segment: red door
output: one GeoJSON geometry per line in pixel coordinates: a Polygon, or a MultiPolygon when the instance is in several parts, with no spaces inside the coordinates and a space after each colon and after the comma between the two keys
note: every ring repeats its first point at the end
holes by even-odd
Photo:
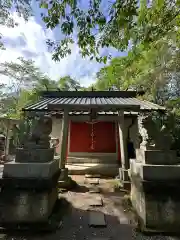
{"type": "Polygon", "coordinates": [[[95,124],[94,125],[95,132],[94,137],[94,152],[109,153],[115,153],[116,151],[116,138],[115,123],[111,122],[99,122],[95,124]]]}
{"type": "Polygon", "coordinates": [[[115,123],[113,122],[99,122],[92,124],[84,122],[71,122],[70,127],[70,152],[94,152],[99,153],[115,153],[116,151],[116,138],[115,123]]]}

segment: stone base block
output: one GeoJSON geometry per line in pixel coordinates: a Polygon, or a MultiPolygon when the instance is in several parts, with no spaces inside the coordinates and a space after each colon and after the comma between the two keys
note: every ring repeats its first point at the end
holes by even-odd
{"type": "Polygon", "coordinates": [[[3,174],[3,178],[25,178],[23,179],[32,178],[51,178],[59,169],[59,164],[58,160],[53,160],[53,161],[45,163],[25,163],[11,162],[4,164],[3,174]]]}
{"type": "Polygon", "coordinates": [[[24,163],[43,163],[51,162],[54,157],[54,148],[42,149],[31,149],[17,148],[16,151],[15,162],[24,163]]]}
{"type": "Polygon", "coordinates": [[[150,181],[180,181],[180,165],[152,165],[144,164],[137,162],[133,159],[131,160],[130,161],[130,175],[137,175],[140,179],[150,181]]]}
{"type": "MultiPolygon", "coordinates": [[[[180,197],[179,193],[180,189],[180,185],[177,183],[176,188],[172,188],[170,184],[168,187],[167,185],[163,191],[160,184],[159,186],[158,183],[154,184],[154,188],[155,192],[146,192],[140,179],[135,181],[132,177],[131,190],[131,201],[134,209],[137,215],[139,221],[140,229],[143,231],[148,231],[169,232],[173,232],[175,233],[180,231],[180,197]]],[[[146,182],[146,184],[152,184],[150,183],[146,182]]]]}
{"type": "Polygon", "coordinates": [[[136,161],[139,162],[146,164],[159,165],[164,165],[169,164],[173,165],[174,164],[178,164],[179,160],[177,157],[176,152],[176,151],[152,150],[150,150],[136,149],[136,161]]]}
{"type": "Polygon", "coordinates": [[[24,223],[47,222],[50,215],[51,215],[54,205],[57,200],[58,196],[58,192],[57,187],[50,190],[52,191],[46,192],[48,191],[42,192],[37,192],[22,190],[24,191],[15,189],[14,191],[4,188],[1,193],[0,196],[0,223],[2,224],[15,223],[24,223]]]}

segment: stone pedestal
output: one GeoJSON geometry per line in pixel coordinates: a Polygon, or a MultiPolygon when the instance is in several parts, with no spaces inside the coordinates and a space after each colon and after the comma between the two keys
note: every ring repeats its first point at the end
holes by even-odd
{"type": "Polygon", "coordinates": [[[178,158],[176,156],[176,151],[168,150],[152,150],[136,149],[136,157],[137,155],[136,161],[139,162],[146,164],[159,165],[165,165],[165,164],[169,165],[174,164],[178,164],[178,158]]]}
{"type": "Polygon", "coordinates": [[[32,160],[30,163],[12,162],[4,164],[3,176],[0,180],[1,189],[0,198],[0,225],[15,224],[23,224],[48,222],[50,216],[52,212],[54,206],[58,197],[58,181],[60,173],[59,167],[59,163],[56,159],[49,162],[48,163],[46,159],[44,163],[36,163],[32,160]]]}
{"type": "MultiPolygon", "coordinates": [[[[42,134],[36,135],[36,131],[34,131],[31,141],[27,143],[25,148],[18,148],[16,152],[15,162],[5,163],[2,177],[0,180],[1,193],[0,191],[0,225],[5,227],[14,225],[44,223],[48,223],[53,210],[53,208],[58,198],[58,181],[60,174],[59,163],[58,159],[54,159],[54,149],[49,147],[48,136],[51,129],[51,124],[49,128],[45,127],[42,130],[42,134]],[[40,142],[36,145],[36,138],[40,142]]],[[[40,124],[44,120],[40,119],[40,124]]],[[[46,121],[44,121],[45,125],[46,121]]]]}
{"type": "Polygon", "coordinates": [[[54,148],[40,149],[42,148],[36,149],[29,149],[17,148],[16,151],[15,162],[19,162],[21,163],[28,162],[28,163],[32,162],[39,163],[43,163],[51,161],[54,157],[54,148]]]}
{"type": "Polygon", "coordinates": [[[146,150],[138,149],[136,152],[137,159],[132,159],[130,162],[130,169],[129,173],[131,180],[131,198],[132,204],[137,214],[139,221],[141,230],[144,231],[175,232],[180,232],[180,193],[179,195],[180,187],[180,165],[176,156],[176,153],[172,151],[150,150],[146,150]]]}

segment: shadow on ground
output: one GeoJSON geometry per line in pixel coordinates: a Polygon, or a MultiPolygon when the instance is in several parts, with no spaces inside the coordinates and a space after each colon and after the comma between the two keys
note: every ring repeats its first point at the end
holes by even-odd
{"type": "Polygon", "coordinates": [[[88,226],[89,220],[89,211],[84,210],[76,208],[74,208],[72,204],[62,197],[58,202],[58,204],[54,210],[53,222],[54,221],[58,222],[60,227],[50,233],[40,232],[36,232],[32,230],[30,231],[17,231],[6,233],[7,235],[3,237],[1,235],[0,239],[7,240],[41,240],[39,239],[48,240],[83,240],[97,238],[106,238],[109,240],[117,240],[121,239],[126,240],[132,240],[132,228],[127,225],[121,225],[116,217],[108,215],[105,215],[106,222],[108,227],[102,228],[93,228],[88,226]]]}
{"type": "MultiPolygon", "coordinates": [[[[73,206],[73,202],[69,202],[66,198],[62,197],[58,200],[54,210],[53,215],[51,219],[54,223],[56,227],[53,231],[48,233],[43,231],[39,232],[35,231],[38,229],[32,229],[28,231],[15,231],[6,233],[6,235],[0,235],[0,239],[5,240],[59,240],[93,240],[97,239],[106,240],[165,240],[179,240],[179,237],[173,237],[162,235],[144,235],[135,231],[135,229],[129,224],[121,224],[119,220],[116,216],[110,215],[110,213],[105,215],[107,227],[103,228],[97,228],[89,227],[89,211],[78,208],[73,206]]],[[[114,198],[115,204],[118,205],[117,193],[106,194],[106,198],[114,198]]]]}

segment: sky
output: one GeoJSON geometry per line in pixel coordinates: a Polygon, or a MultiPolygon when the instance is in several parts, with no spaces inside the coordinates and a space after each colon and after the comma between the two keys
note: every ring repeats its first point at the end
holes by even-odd
{"type": "MultiPolygon", "coordinates": [[[[15,13],[12,13],[13,17],[18,24],[19,25],[13,28],[9,28],[6,26],[0,26],[0,32],[3,36],[3,40],[6,50],[4,51],[0,51],[0,62],[9,61],[17,61],[17,57],[23,57],[26,59],[32,59],[42,72],[48,75],[51,79],[56,80],[64,76],[69,75],[80,82],[82,86],[87,86],[95,82],[96,73],[105,65],[98,63],[95,61],[91,61],[87,58],[82,58],[79,53],[78,45],[74,43],[71,47],[72,53],[65,58],[60,60],[60,62],[56,62],[52,60],[52,53],[48,49],[46,43],[46,39],[56,40],[60,38],[61,34],[60,29],[56,28],[56,29],[52,31],[46,28],[40,16],[40,10],[38,6],[38,2],[35,0],[33,0],[32,4],[33,16],[29,18],[28,22],[24,22],[26,21],[15,13]]],[[[125,55],[126,53],[119,52],[114,49],[110,48],[108,49],[104,49],[103,51],[112,55],[112,57],[121,56],[125,55]]],[[[6,77],[1,78],[1,82],[8,83],[11,81],[6,77]]],[[[85,4],[86,0],[81,1],[85,4]]]]}

